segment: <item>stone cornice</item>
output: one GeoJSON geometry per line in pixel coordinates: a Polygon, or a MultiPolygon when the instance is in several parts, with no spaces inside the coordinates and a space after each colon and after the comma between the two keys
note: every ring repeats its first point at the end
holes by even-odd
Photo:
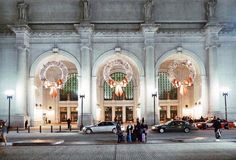
{"type": "Polygon", "coordinates": [[[94,33],[94,37],[140,37],[144,35],[140,32],[138,31],[131,32],[133,31],[127,32],[129,31],[125,32],[126,31],[122,32],[117,32],[113,31],[115,32],[109,31],[111,32],[107,31],[109,32],[103,31],[105,32],[99,31],[95,32],[94,33]]]}
{"type": "Polygon", "coordinates": [[[143,33],[153,33],[157,32],[158,28],[159,30],[160,25],[158,24],[141,24],[141,29],[143,33]]]}
{"type": "Polygon", "coordinates": [[[31,28],[27,25],[8,25],[8,26],[13,32],[17,34],[24,33],[28,35],[29,37],[31,33],[31,28]]]}
{"type": "Polygon", "coordinates": [[[47,38],[52,36],[56,38],[61,38],[70,37],[74,37],[79,36],[78,33],[77,33],[74,31],[69,31],[65,32],[61,31],[63,32],[32,32],[31,35],[32,38],[43,38],[47,37],[47,38]]]}
{"type": "Polygon", "coordinates": [[[216,23],[207,23],[204,28],[206,32],[206,33],[210,33],[217,34],[221,31],[224,26],[222,24],[216,23]]]}
{"type": "Polygon", "coordinates": [[[84,23],[80,24],[74,24],[74,26],[77,32],[80,33],[92,33],[94,30],[94,24],[85,24],[87,23],[83,24],[84,23]]]}

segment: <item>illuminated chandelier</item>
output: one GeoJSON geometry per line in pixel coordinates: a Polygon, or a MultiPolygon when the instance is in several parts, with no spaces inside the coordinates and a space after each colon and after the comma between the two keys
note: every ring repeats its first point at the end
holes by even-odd
{"type": "Polygon", "coordinates": [[[103,74],[104,78],[107,83],[111,88],[115,88],[115,92],[116,96],[122,96],[123,94],[123,90],[122,88],[126,87],[131,80],[133,75],[132,69],[128,62],[126,62],[120,59],[117,59],[110,62],[104,67],[103,74]],[[117,67],[115,66],[121,67],[125,72],[125,76],[122,81],[117,81],[113,79],[110,77],[111,73],[110,73],[112,68],[117,67]]]}
{"type": "MultiPolygon", "coordinates": [[[[51,61],[44,65],[40,72],[40,79],[42,82],[44,87],[46,88],[50,88],[50,92],[49,93],[52,97],[56,97],[58,94],[58,89],[62,89],[63,86],[67,80],[68,72],[68,70],[64,63],[63,64],[60,60],[59,62],[55,61],[51,61]],[[53,77],[53,80],[52,80],[47,77],[47,73],[50,68],[52,68],[50,69],[56,68],[60,70],[61,74],[59,77],[53,77]]],[[[54,71],[50,76],[53,76],[51,75],[56,73],[54,71]]]]}
{"type": "Polygon", "coordinates": [[[172,84],[175,88],[180,88],[180,94],[183,95],[187,93],[187,87],[188,87],[192,86],[194,81],[195,75],[195,70],[191,62],[192,61],[186,60],[174,60],[173,63],[170,64],[168,68],[168,77],[172,84]]]}

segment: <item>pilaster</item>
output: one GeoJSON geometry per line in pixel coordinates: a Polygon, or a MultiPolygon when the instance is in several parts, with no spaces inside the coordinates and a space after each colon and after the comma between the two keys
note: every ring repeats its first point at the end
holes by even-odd
{"type": "Polygon", "coordinates": [[[218,34],[219,32],[222,28],[222,26],[217,23],[211,23],[213,22],[209,23],[205,26],[205,33],[206,37],[205,44],[205,48],[208,55],[208,78],[209,76],[208,82],[208,86],[209,86],[208,90],[209,104],[209,108],[210,114],[214,114],[218,112],[219,110],[219,87],[218,74],[217,57],[217,53],[218,47],[220,47],[218,34]]]}
{"type": "MultiPolygon", "coordinates": [[[[92,37],[94,29],[94,25],[92,24],[75,24],[74,26],[76,30],[80,36],[81,43],[80,46],[80,52],[81,60],[80,58],[81,64],[81,85],[80,92],[84,92],[83,93],[85,96],[84,101],[83,112],[91,115],[92,110],[91,101],[92,97],[91,99],[91,86],[92,84],[91,79],[92,81],[91,72],[91,68],[92,50],[91,45],[92,41],[92,37]]],[[[94,116],[93,120],[95,118],[94,116]]]]}
{"type": "Polygon", "coordinates": [[[153,123],[154,115],[153,117],[154,107],[157,112],[157,108],[156,106],[152,106],[154,105],[153,102],[152,94],[156,87],[155,84],[155,40],[155,35],[158,29],[159,25],[153,24],[142,24],[141,27],[143,33],[144,39],[145,67],[145,86],[146,86],[145,90],[146,104],[145,103],[146,108],[145,113],[145,117],[147,117],[146,121],[148,124],[152,124],[153,123]]]}
{"type": "Polygon", "coordinates": [[[26,25],[14,25],[10,26],[9,26],[12,31],[15,32],[16,36],[16,48],[18,59],[17,71],[16,98],[16,113],[22,115],[28,115],[27,100],[27,96],[28,87],[27,89],[28,65],[28,56],[29,48],[30,32],[31,32],[30,28],[26,25]]]}

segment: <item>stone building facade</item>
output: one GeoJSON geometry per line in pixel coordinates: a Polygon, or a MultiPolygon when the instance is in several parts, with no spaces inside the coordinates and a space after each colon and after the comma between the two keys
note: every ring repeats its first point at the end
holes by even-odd
{"type": "Polygon", "coordinates": [[[0,90],[0,119],[8,120],[9,112],[9,104],[4,91],[10,89],[15,91],[10,103],[10,117],[12,126],[23,126],[25,120],[29,119],[33,126],[48,122],[55,123],[64,122],[69,118],[80,125],[83,114],[83,124],[89,124],[104,120],[112,120],[116,117],[123,122],[131,121],[135,122],[143,117],[148,124],[159,123],[173,118],[187,116],[194,118],[213,116],[217,116],[231,120],[236,120],[236,96],[234,91],[236,87],[236,73],[234,65],[236,45],[235,23],[236,19],[235,0],[220,1],[212,0],[101,0],[43,0],[39,1],[33,0],[0,0],[0,90]],[[66,97],[62,98],[63,90],[71,75],[77,75],[70,84],[76,86],[75,93],[76,97],[72,97],[72,92],[67,92],[66,97]],[[222,88],[229,88],[226,106],[222,88]]]}

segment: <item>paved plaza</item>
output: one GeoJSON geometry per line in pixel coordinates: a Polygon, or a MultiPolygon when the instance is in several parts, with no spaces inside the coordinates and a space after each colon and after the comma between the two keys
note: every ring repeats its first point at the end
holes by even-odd
{"type": "Polygon", "coordinates": [[[56,131],[52,133],[48,130],[46,130],[41,133],[34,129],[30,134],[25,129],[19,133],[12,131],[8,133],[8,144],[5,148],[1,143],[0,150],[0,160],[38,160],[42,159],[59,160],[69,159],[76,160],[92,160],[90,159],[109,160],[140,160],[192,160],[214,160],[218,159],[223,160],[236,160],[236,132],[235,128],[230,130],[222,130],[223,137],[220,141],[216,141],[214,137],[213,130],[203,130],[193,131],[190,133],[169,133],[161,134],[154,132],[149,132],[147,143],[130,143],[124,142],[117,145],[116,138],[117,138],[115,134],[106,133],[85,135],[77,130],[68,131],[70,130],[64,130],[60,133],[56,131]]]}
{"type": "Polygon", "coordinates": [[[218,160],[216,159],[225,160],[235,160],[236,156],[236,143],[232,142],[216,142],[214,143],[188,143],[156,144],[125,144],[103,145],[80,145],[62,146],[64,145],[56,146],[16,146],[0,147],[0,159],[3,160],[54,160],[90,160],[94,159],[101,160],[193,160],[218,160]]]}

